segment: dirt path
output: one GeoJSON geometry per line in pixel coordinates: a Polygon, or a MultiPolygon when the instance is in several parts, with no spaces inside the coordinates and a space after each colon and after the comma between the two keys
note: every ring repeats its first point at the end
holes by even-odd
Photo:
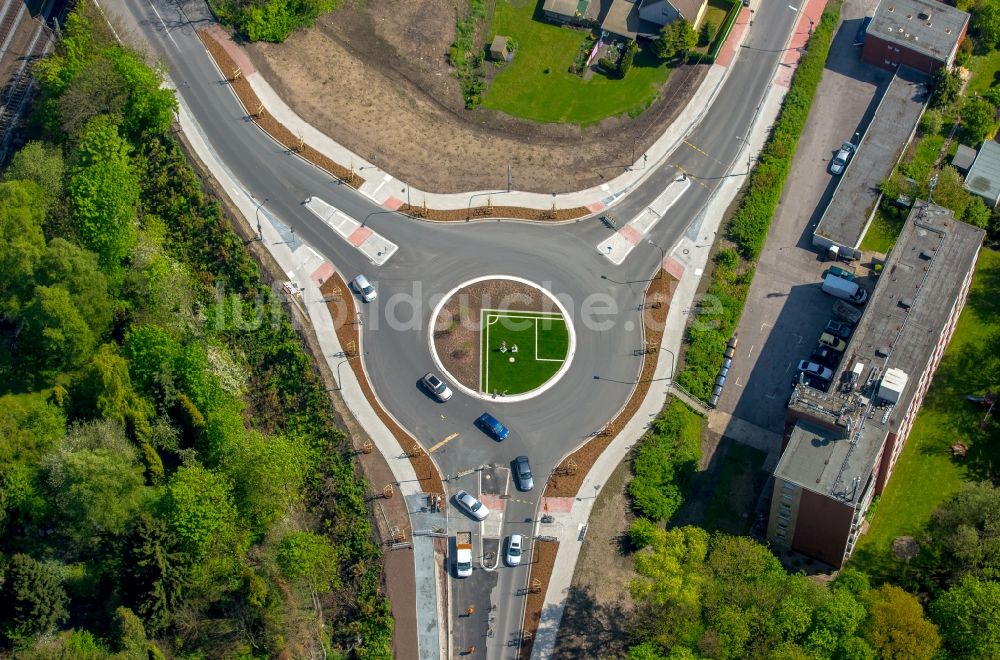
{"type": "Polygon", "coordinates": [[[247,47],[249,57],[268,82],[300,116],[345,146],[402,180],[427,191],[450,192],[507,187],[507,164],[512,166],[515,189],[539,192],[567,192],[592,186],[617,176],[659,136],[683,108],[710,68],[706,65],[681,67],[672,74],[658,101],[636,119],[611,118],[591,128],[520,121],[490,110],[465,111],[457,84],[446,59],[454,34],[454,8],[449,0],[382,0],[353,3],[321,18],[315,28],[296,32],[283,44],[253,44],[247,47]]]}

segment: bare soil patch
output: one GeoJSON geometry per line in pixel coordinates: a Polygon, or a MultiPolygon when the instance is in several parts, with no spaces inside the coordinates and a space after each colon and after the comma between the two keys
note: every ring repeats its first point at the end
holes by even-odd
{"type": "Polygon", "coordinates": [[[316,27],[296,32],[283,44],[252,43],[245,48],[254,65],[297,114],[340,143],[392,174],[421,189],[437,193],[506,188],[507,165],[512,165],[515,189],[550,193],[577,190],[602,183],[622,173],[673,122],[710,69],[709,65],[683,66],[673,72],[656,102],[637,118],[615,117],[590,127],[534,123],[484,109],[464,110],[458,83],[446,58],[454,36],[455,3],[445,0],[374,0],[353,2],[318,20],[316,27]]]}
{"type": "MultiPolygon", "coordinates": [[[[445,492],[439,471],[427,453],[412,436],[395,421],[381,405],[376,397],[366,376],[360,359],[350,359],[349,363],[365,395],[375,412],[397,440],[409,459],[424,492],[445,494],[445,492]]],[[[322,286],[320,290],[328,301],[327,305],[334,323],[336,333],[347,358],[356,358],[360,353],[360,343],[357,325],[352,321],[357,317],[354,300],[346,283],[338,273],[334,273],[322,286]]]]}
{"type": "Polygon", "coordinates": [[[588,522],[587,534],[582,546],[566,601],[566,606],[553,654],[558,659],[625,657],[627,653],[626,622],[630,620],[633,604],[629,591],[629,582],[634,576],[634,558],[625,533],[634,519],[626,490],[632,477],[630,459],[625,458],[606,481],[596,501],[588,522]]]}
{"type": "Polygon", "coordinates": [[[545,594],[558,551],[559,543],[552,541],[538,541],[533,544],[532,553],[532,563],[529,575],[529,592],[526,596],[526,602],[523,627],[524,636],[520,649],[519,660],[530,660],[535,634],[539,625],[545,594]]]}
{"type": "Polygon", "coordinates": [[[576,495],[584,478],[596,460],[633,416],[650,388],[660,354],[659,345],[662,337],[669,304],[678,281],[665,271],[661,271],[662,276],[652,280],[647,288],[643,305],[643,321],[645,342],[647,349],[638,381],[630,397],[619,414],[600,432],[563,460],[549,479],[545,491],[545,497],[571,497],[576,495]]]}
{"type": "Polygon", "coordinates": [[[559,312],[558,308],[538,288],[514,280],[494,279],[475,283],[459,289],[442,307],[434,323],[434,348],[443,366],[458,382],[475,391],[479,391],[480,363],[480,310],[493,309],[525,311],[559,312]]]}

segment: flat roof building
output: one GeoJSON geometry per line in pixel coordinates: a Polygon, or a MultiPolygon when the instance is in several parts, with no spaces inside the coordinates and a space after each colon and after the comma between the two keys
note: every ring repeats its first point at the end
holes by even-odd
{"type": "Polygon", "coordinates": [[[966,190],[982,197],[991,208],[996,208],[1000,202],[1000,145],[992,141],[985,141],[968,171],[964,186],[966,190]]]}
{"type": "Polygon", "coordinates": [[[864,313],[852,335],[827,393],[797,384],[788,404],[783,452],[776,467],[767,537],[776,545],[791,548],[839,568],[850,557],[864,524],[864,517],[875,495],[881,494],[887,484],[934,373],[952,335],[970,287],[984,232],[980,229],[954,219],[952,211],[919,201],[914,207],[879,276],[864,313]]]}
{"type": "Polygon", "coordinates": [[[866,33],[862,54],[864,60],[876,66],[893,71],[903,64],[929,75],[943,66],[951,66],[959,44],[965,36],[969,23],[969,14],[935,0],[881,0],[866,33]]]}
{"type": "Polygon", "coordinates": [[[913,136],[928,98],[928,77],[907,67],[901,67],[891,81],[880,100],[874,116],[855,153],[841,177],[813,235],[813,245],[825,250],[836,246],[843,258],[854,259],[860,256],[859,246],[876,210],[880,182],[891,174],[913,136]]]}

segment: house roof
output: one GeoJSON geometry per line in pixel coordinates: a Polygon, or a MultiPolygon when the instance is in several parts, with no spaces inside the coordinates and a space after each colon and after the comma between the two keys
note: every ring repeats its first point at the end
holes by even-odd
{"type": "Polygon", "coordinates": [[[981,147],[965,179],[965,189],[985,198],[995,207],[1000,199],[1000,145],[992,141],[987,141],[981,147]]]}
{"type": "Polygon", "coordinates": [[[668,0],[677,10],[681,16],[683,18],[694,24],[707,0],[668,0]]]}
{"type": "Polygon", "coordinates": [[[924,54],[942,62],[948,62],[968,24],[969,14],[935,0],[881,0],[867,31],[868,34],[924,54]]]}
{"type": "Polygon", "coordinates": [[[965,145],[959,145],[951,163],[954,167],[960,170],[967,171],[973,163],[977,154],[976,150],[965,145]]]}
{"type": "Polygon", "coordinates": [[[661,26],[652,22],[641,19],[638,11],[644,2],[638,0],[613,0],[601,24],[601,28],[608,32],[634,40],[638,35],[653,37],[659,33],[661,26]]]}
{"type": "Polygon", "coordinates": [[[543,11],[557,14],[569,17],[574,17],[578,15],[584,15],[590,0],[545,0],[543,7],[543,11]]]}

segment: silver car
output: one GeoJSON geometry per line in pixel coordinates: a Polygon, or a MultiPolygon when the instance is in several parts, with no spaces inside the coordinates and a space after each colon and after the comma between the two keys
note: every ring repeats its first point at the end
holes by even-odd
{"type": "Polygon", "coordinates": [[[508,538],[507,549],[505,556],[505,561],[508,566],[514,567],[520,564],[523,551],[523,537],[519,534],[513,534],[508,538]]]}
{"type": "Polygon", "coordinates": [[[455,496],[457,504],[475,518],[481,521],[485,519],[489,513],[489,509],[479,500],[464,490],[460,490],[455,496]]]}
{"type": "Polygon", "coordinates": [[[443,402],[447,401],[451,398],[453,394],[450,388],[439,378],[433,373],[427,373],[420,379],[423,385],[438,401],[443,402]]]}
{"type": "Polygon", "coordinates": [[[377,298],[377,292],[373,284],[363,275],[358,275],[352,280],[351,285],[352,289],[361,297],[364,302],[371,302],[377,298]]]}
{"type": "Polygon", "coordinates": [[[831,163],[830,168],[830,173],[836,175],[842,174],[848,163],[856,148],[854,144],[848,142],[844,142],[831,163]]]}
{"type": "Polygon", "coordinates": [[[824,380],[828,381],[832,378],[833,374],[832,370],[816,363],[806,360],[801,360],[798,365],[798,370],[824,380]]]}

